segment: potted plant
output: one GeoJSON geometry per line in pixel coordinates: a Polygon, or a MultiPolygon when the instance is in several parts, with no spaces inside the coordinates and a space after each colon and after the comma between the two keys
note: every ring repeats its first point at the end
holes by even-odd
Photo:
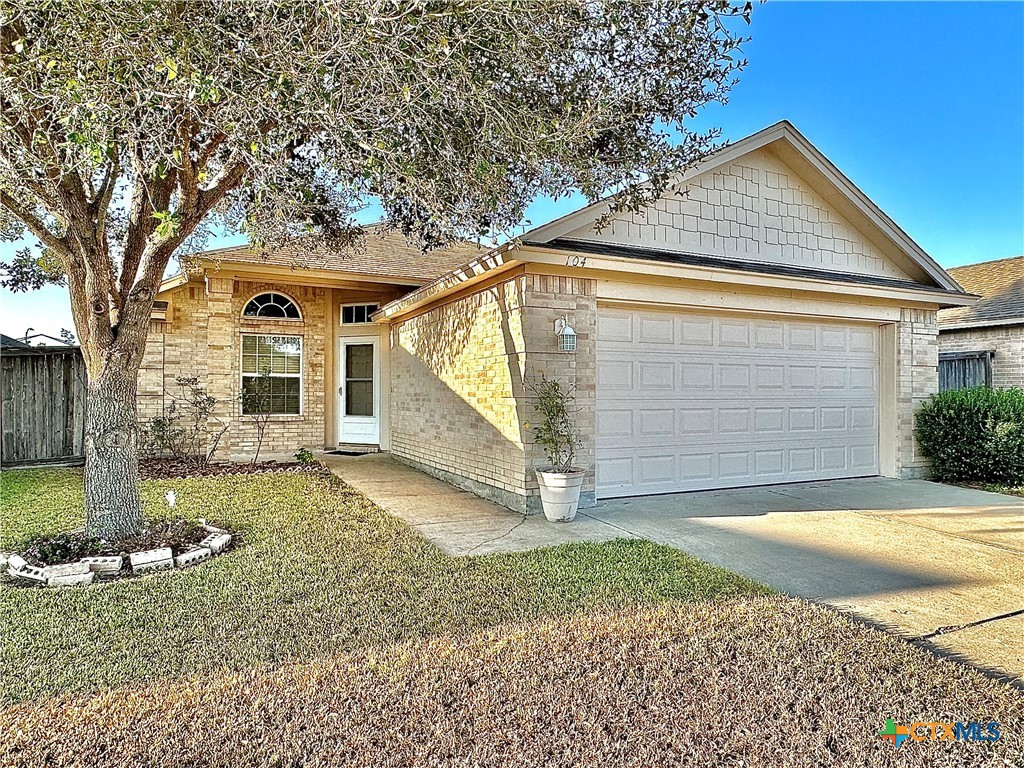
{"type": "Polygon", "coordinates": [[[553,522],[570,522],[574,517],[578,507],[585,471],[574,465],[577,450],[581,444],[580,434],[573,424],[570,408],[574,398],[572,390],[566,388],[557,380],[542,376],[540,382],[530,387],[536,399],[535,408],[539,422],[532,427],[534,432],[534,441],[545,449],[548,465],[535,469],[538,480],[543,509],[546,518],[553,522]]]}

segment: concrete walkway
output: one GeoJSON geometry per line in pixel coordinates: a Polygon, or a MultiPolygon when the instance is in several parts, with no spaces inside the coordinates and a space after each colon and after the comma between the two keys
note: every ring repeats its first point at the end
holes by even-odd
{"type": "Polygon", "coordinates": [[[632,498],[604,502],[580,513],[572,524],[550,524],[541,516],[521,516],[429,477],[382,454],[359,457],[325,457],[333,471],[450,555],[477,555],[577,542],[639,537],[666,544],[794,595],[824,602],[980,666],[1024,677],[1024,499],[920,481],[900,481],[877,478],[632,498]]]}

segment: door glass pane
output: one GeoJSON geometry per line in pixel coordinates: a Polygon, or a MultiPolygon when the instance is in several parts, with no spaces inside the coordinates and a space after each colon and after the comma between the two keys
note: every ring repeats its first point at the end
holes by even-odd
{"type": "Polygon", "coordinates": [[[373,381],[350,381],[346,390],[346,416],[373,416],[373,381]]]}
{"type": "Polygon", "coordinates": [[[367,344],[355,344],[346,346],[346,370],[347,378],[354,379],[372,379],[373,373],[373,345],[367,344]]]}
{"type": "Polygon", "coordinates": [[[353,344],[345,346],[345,416],[374,416],[373,384],[373,344],[353,344]]]}

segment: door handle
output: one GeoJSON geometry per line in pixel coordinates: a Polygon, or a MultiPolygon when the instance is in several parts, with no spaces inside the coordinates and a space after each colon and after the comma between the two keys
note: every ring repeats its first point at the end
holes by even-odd
{"type": "Polygon", "coordinates": [[[345,395],[344,394],[344,388],[343,386],[339,386],[338,389],[338,394],[341,396],[345,395]]]}

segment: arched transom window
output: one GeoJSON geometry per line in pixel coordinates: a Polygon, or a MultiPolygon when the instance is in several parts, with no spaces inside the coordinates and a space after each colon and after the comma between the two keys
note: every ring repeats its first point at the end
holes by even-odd
{"type": "Polygon", "coordinates": [[[302,319],[298,307],[290,298],[282,294],[274,292],[267,292],[258,295],[249,300],[243,311],[243,317],[262,317],[284,319],[302,319]]]}

